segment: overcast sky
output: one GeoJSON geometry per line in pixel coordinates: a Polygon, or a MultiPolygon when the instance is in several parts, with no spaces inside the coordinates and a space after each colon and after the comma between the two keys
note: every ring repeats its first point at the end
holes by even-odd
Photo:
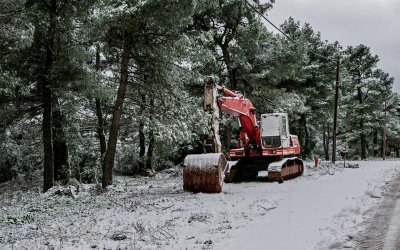
{"type": "MultiPolygon", "coordinates": [[[[291,16],[302,23],[310,23],[314,30],[321,32],[322,39],[332,42],[337,41],[345,48],[349,45],[355,46],[359,44],[364,44],[370,47],[373,53],[379,56],[380,60],[378,67],[387,72],[395,78],[394,90],[400,94],[400,0],[276,0],[273,9],[268,12],[268,19],[278,26],[291,16]]],[[[269,29],[273,29],[270,25],[266,24],[269,29]]]]}

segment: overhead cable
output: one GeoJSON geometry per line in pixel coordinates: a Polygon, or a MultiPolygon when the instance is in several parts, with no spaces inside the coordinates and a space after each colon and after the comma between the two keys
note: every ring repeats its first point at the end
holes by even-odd
{"type": "MultiPolygon", "coordinates": [[[[300,43],[287,34],[285,32],[272,22],[262,13],[253,5],[247,0],[244,1],[250,6],[250,8],[253,10],[261,17],[272,26],[277,30],[289,40],[294,43],[298,44],[300,43]]],[[[316,52],[311,50],[308,48],[302,45],[303,48],[312,53],[322,58],[324,58],[328,60],[333,60],[333,58],[329,57],[327,57],[316,52]]],[[[258,3],[253,0],[257,5],[258,3]]]]}

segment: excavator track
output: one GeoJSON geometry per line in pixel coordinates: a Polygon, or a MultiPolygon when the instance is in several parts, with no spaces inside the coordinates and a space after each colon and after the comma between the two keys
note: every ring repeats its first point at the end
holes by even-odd
{"type": "Polygon", "coordinates": [[[207,193],[218,193],[222,191],[222,188],[224,176],[224,172],[228,165],[228,163],[225,157],[222,153],[210,153],[206,154],[199,154],[187,155],[184,161],[183,176],[183,187],[184,191],[192,192],[196,193],[200,192],[207,193]]]}
{"type": "Polygon", "coordinates": [[[268,180],[271,181],[277,181],[281,183],[285,180],[293,178],[302,175],[304,168],[303,161],[297,157],[294,157],[290,158],[285,158],[281,160],[273,162],[269,165],[268,170],[268,180]]]}
{"type": "Polygon", "coordinates": [[[227,183],[244,181],[248,180],[252,180],[256,178],[258,173],[258,170],[247,161],[243,160],[238,160],[236,161],[228,161],[229,165],[225,172],[224,178],[224,182],[227,183]]]}
{"type": "Polygon", "coordinates": [[[227,167],[224,172],[224,182],[227,183],[231,183],[235,181],[237,181],[238,172],[239,170],[236,165],[237,163],[237,161],[232,164],[232,162],[228,162],[229,165],[227,167]]]}

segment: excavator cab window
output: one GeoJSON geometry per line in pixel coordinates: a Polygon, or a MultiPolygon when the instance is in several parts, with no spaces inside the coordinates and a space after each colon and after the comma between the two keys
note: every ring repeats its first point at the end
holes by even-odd
{"type": "Polygon", "coordinates": [[[268,148],[277,148],[281,146],[281,140],[280,136],[264,136],[263,138],[262,136],[262,141],[263,147],[268,148]]]}
{"type": "Polygon", "coordinates": [[[281,122],[282,129],[281,133],[284,138],[287,138],[287,127],[286,120],[286,116],[282,116],[282,124],[281,122]]]}

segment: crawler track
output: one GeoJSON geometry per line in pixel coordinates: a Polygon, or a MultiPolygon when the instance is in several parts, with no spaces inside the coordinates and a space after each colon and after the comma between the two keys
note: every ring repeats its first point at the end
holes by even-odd
{"type": "Polygon", "coordinates": [[[296,157],[292,157],[294,158],[289,158],[279,161],[271,163],[269,169],[268,174],[268,178],[270,181],[274,181],[283,182],[283,180],[294,178],[303,174],[304,168],[302,160],[296,157]]]}
{"type": "Polygon", "coordinates": [[[251,180],[256,178],[258,171],[263,171],[268,170],[268,181],[274,181],[283,182],[283,180],[294,178],[303,174],[304,168],[302,160],[296,157],[292,157],[290,158],[285,158],[275,161],[271,162],[261,159],[254,161],[248,161],[240,160],[239,163],[233,166],[229,170],[225,175],[224,182],[236,182],[246,180],[251,180]]]}

